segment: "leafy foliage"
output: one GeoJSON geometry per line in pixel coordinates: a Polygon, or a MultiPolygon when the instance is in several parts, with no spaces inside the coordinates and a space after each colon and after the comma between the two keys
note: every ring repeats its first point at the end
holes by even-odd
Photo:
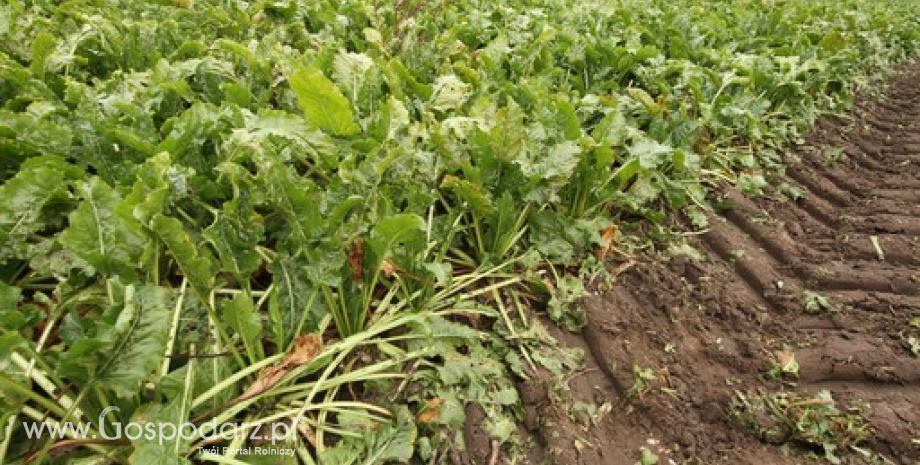
{"type": "MultiPolygon", "coordinates": [[[[791,2],[707,0],[643,0],[567,2],[561,0],[372,2],[367,0],[267,1],[9,0],[0,7],[0,364],[5,370],[0,418],[85,420],[115,402],[122,412],[107,421],[287,421],[298,416],[308,420],[290,444],[306,463],[364,463],[431,458],[460,442],[445,431],[460,430],[466,402],[483,405],[493,437],[512,442],[517,399],[512,381],[537,363],[564,368],[542,352],[522,308],[533,295],[516,288],[526,276],[554,319],[574,329],[585,323],[568,305],[586,291],[572,272],[595,248],[609,252],[615,224],[639,219],[663,223],[667,209],[686,209],[702,228],[709,186],[728,179],[752,194],[760,194],[778,163],[775,146],[798,139],[820,115],[842,111],[869,79],[914,54],[920,44],[917,6],[904,0],[791,2]],[[326,343],[317,357],[271,369],[296,349],[306,332],[326,343]],[[264,389],[248,398],[239,397],[261,377],[264,389]],[[346,390],[376,403],[344,402],[346,390]]],[[[196,442],[140,443],[86,444],[67,454],[76,462],[188,463],[196,442]]],[[[48,462],[53,440],[33,444],[19,428],[7,436],[0,462],[23,460],[34,445],[34,459],[48,462]]]]}
{"type": "Polygon", "coordinates": [[[736,421],[749,428],[763,440],[774,443],[789,443],[814,448],[826,459],[832,463],[842,463],[836,454],[855,448],[869,439],[871,434],[869,425],[857,414],[840,411],[828,391],[822,391],[812,395],[787,393],[737,392],[733,398],[731,414],[736,421]]]}

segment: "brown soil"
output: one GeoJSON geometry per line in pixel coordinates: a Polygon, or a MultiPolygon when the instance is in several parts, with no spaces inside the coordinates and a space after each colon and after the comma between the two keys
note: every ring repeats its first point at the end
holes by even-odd
{"type": "MultiPolygon", "coordinates": [[[[869,447],[896,464],[920,464],[920,361],[912,355],[905,342],[907,335],[920,336],[907,322],[920,314],[920,70],[915,66],[892,79],[882,100],[862,99],[849,117],[823,120],[805,144],[788,149],[793,159],[775,184],[787,183],[805,194],[799,202],[778,195],[752,200],[731,189],[722,193],[730,208],[711,218],[709,232],[689,238],[703,258],[645,258],[621,275],[610,292],[584,300],[589,322],[581,334],[554,332],[563,343],[585,349],[586,370],[572,375],[564,399],[602,406],[593,417],[566,412],[565,402],[550,401],[560,395],[533,383],[521,387],[527,421],[523,427],[536,444],[527,460],[533,463],[634,465],[643,446],[658,454],[661,463],[789,464],[806,462],[804,450],[762,443],[728,417],[728,407],[734,392],[758,389],[804,393],[829,390],[841,409],[858,406],[875,433],[869,447]],[[801,366],[797,387],[764,378],[777,350],[791,349],[801,366]],[[653,369],[656,377],[645,394],[626,400],[634,384],[633,365],[653,369]],[[835,311],[805,312],[802,295],[807,290],[828,297],[835,311]],[[830,148],[842,149],[847,158],[833,162],[825,153],[830,148]]],[[[843,457],[850,463],[864,463],[856,453],[843,457]]]]}

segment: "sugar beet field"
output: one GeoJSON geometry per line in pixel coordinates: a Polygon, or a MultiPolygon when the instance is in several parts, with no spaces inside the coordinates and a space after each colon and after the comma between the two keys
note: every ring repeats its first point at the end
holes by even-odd
{"type": "Polygon", "coordinates": [[[920,455],[920,111],[920,2],[907,0],[509,0],[5,0],[0,6],[0,434],[0,464],[197,464],[422,465],[919,464],[920,455]]]}

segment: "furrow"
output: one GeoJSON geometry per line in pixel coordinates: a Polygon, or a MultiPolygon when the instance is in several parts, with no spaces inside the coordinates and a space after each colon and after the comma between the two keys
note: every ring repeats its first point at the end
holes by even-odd
{"type": "Polygon", "coordinates": [[[916,236],[920,235],[920,218],[910,216],[895,214],[877,214],[862,219],[852,218],[847,219],[851,224],[858,225],[863,232],[881,234],[904,234],[912,236],[916,236]]]}
{"type": "Polygon", "coordinates": [[[738,274],[758,295],[765,296],[775,295],[778,291],[788,291],[794,288],[795,276],[782,269],[782,264],[763,248],[739,229],[736,229],[729,221],[722,221],[713,226],[702,238],[709,247],[725,261],[733,264],[738,274]]]}
{"type": "Polygon", "coordinates": [[[920,290],[916,277],[905,270],[863,261],[825,263],[811,269],[810,275],[805,284],[813,289],[831,291],[863,290],[867,291],[888,292],[909,296],[917,295],[920,290]]]}
{"type": "Polygon", "coordinates": [[[793,180],[798,184],[805,187],[813,193],[820,196],[830,203],[836,206],[843,206],[849,204],[852,199],[849,194],[832,183],[826,176],[820,175],[809,169],[804,166],[799,166],[786,171],[787,176],[793,180]]]}
{"type": "Polygon", "coordinates": [[[839,259],[852,259],[869,261],[874,260],[892,264],[914,266],[920,265],[920,242],[905,235],[882,234],[876,235],[857,233],[844,233],[834,237],[826,237],[813,239],[809,242],[816,250],[833,254],[839,259]]]}
{"type": "MultiPolygon", "coordinates": [[[[908,296],[887,292],[868,292],[861,290],[845,290],[833,292],[829,295],[834,304],[844,309],[851,309],[868,311],[873,313],[889,315],[891,319],[901,320],[898,323],[903,323],[912,318],[920,317],[920,296],[908,296]]],[[[892,321],[888,321],[886,326],[892,327],[892,321]]],[[[893,326],[897,328],[897,324],[893,326]]]]}
{"type": "Polygon", "coordinates": [[[910,182],[898,183],[897,188],[883,188],[871,190],[870,195],[877,198],[904,201],[909,202],[915,205],[920,204],[920,180],[909,180],[915,182],[910,182]]]}

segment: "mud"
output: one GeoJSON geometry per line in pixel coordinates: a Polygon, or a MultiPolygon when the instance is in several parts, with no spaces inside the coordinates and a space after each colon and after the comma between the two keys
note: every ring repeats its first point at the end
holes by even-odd
{"type": "MultiPolygon", "coordinates": [[[[848,117],[822,120],[804,144],[790,147],[786,172],[774,181],[796,187],[804,197],[794,202],[778,193],[752,200],[729,188],[721,194],[730,208],[711,217],[709,232],[691,238],[690,243],[703,257],[645,257],[618,278],[612,290],[583,301],[590,322],[580,335],[556,331],[554,335],[567,345],[584,348],[587,358],[585,370],[572,376],[563,398],[601,407],[592,415],[573,415],[540,386],[521,386],[526,421],[521,427],[533,442],[530,452],[516,463],[533,463],[634,465],[643,446],[658,455],[660,463],[790,464],[807,462],[806,451],[763,443],[728,417],[728,404],[736,390],[788,390],[804,393],[829,390],[841,409],[857,408],[872,427],[873,438],[867,447],[896,464],[920,464],[920,361],[908,350],[907,336],[920,337],[920,329],[908,325],[920,312],[920,66],[901,70],[886,86],[884,99],[861,99],[848,117]],[[800,364],[800,378],[795,386],[765,379],[778,350],[791,350],[800,364]],[[806,312],[805,291],[827,298],[830,307],[806,312]],[[637,392],[634,366],[653,374],[637,392]],[[835,148],[846,156],[838,161],[826,155],[835,148]]],[[[847,463],[868,463],[856,453],[843,456],[847,463]]],[[[514,454],[505,450],[502,463],[509,463],[514,454]]]]}

